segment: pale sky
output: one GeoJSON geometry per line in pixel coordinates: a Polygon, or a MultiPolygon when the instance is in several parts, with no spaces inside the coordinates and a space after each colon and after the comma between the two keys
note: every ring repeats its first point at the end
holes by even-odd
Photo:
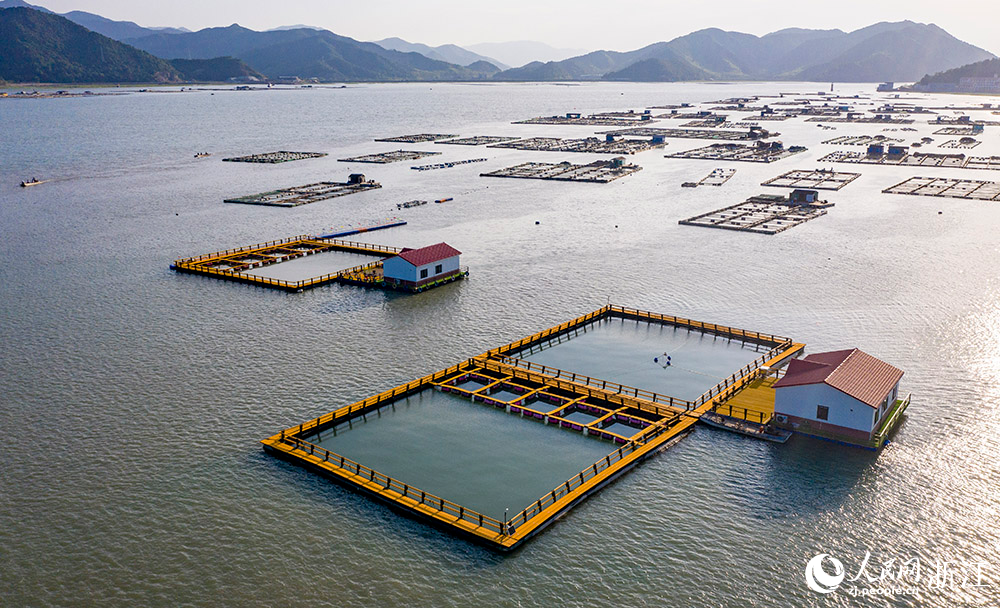
{"type": "Polygon", "coordinates": [[[907,20],[937,24],[956,37],[1000,56],[1000,1],[991,0],[841,0],[832,3],[803,0],[750,1],[744,0],[626,0],[622,2],[583,0],[384,0],[26,0],[60,13],[78,9],[118,20],[130,20],[147,27],[170,26],[197,29],[238,23],[252,29],[268,29],[282,25],[303,24],[318,26],[358,40],[375,40],[393,36],[430,45],[532,40],[562,48],[632,50],[657,41],[665,41],[701,28],[714,27],[760,35],[787,27],[853,30],[876,22],[907,20]]]}

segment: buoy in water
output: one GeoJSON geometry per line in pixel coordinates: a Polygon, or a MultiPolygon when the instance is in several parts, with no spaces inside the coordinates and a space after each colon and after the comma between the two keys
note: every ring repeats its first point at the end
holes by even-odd
{"type": "Polygon", "coordinates": [[[536,221],[535,224],[535,225],[539,225],[540,223],[540,221],[536,221]]]}

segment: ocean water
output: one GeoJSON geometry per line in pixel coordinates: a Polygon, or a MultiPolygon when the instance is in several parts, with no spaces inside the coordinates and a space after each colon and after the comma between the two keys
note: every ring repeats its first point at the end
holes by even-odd
{"type": "MultiPolygon", "coordinates": [[[[479,178],[479,173],[526,161],[589,162],[597,156],[421,144],[381,144],[373,138],[426,131],[469,135],[588,136],[604,128],[511,125],[510,121],[571,111],[589,112],[826,88],[815,84],[440,84],[434,83],[258,92],[160,92],[76,99],[0,100],[0,534],[0,605],[9,606],[151,605],[716,606],[994,605],[1000,594],[1000,493],[1000,289],[997,203],[881,194],[882,189],[916,175],[1000,180],[1000,172],[836,164],[863,177],[827,198],[837,204],[828,215],[772,237],[680,226],[677,220],[775,190],[758,184],[788,170],[817,168],[832,136],[882,133],[882,125],[844,124],[829,132],[800,119],[766,124],[788,145],[806,145],[808,152],[768,165],[668,159],[658,150],[633,156],[644,171],[607,185],[479,178]],[[904,427],[880,455],[800,437],[778,447],[704,427],[592,497],[514,555],[500,556],[404,518],[319,477],[263,454],[258,441],[278,430],[610,303],[793,337],[812,352],[857,346],[904,369],[903,390],[914,395],[904,427]],[[335,285],[293,295],[171,272],[171,260],[389,215],[404,217],[410,225],[365,236],[374,243],[415,246],[445,241],[463,251],[470,278],[414,297],[335,285]],[[805,564],[820,552],[836,556],[853,576],[868,551],[875,562],[919,558],[927,568],[919,596],[853,598],[850,586],[823,596],[806,587],[805,564]],[[358,170],[383,183],[383,189],[290,209],[222,204],[230,196],[347,177],[358,170]],[[362,166],[336,158],[400,148],[441,151],[435,162],[489,156],[488,162],[435,171],[413,172],[407,163],[362,166]],[[931,567],[942,561],[983,563],[987,586],[926,585],[931,567]],[[326,158],[270,166],[223,163],[221,157],[280,149],[329,152],[326,158]],[[738,169],[725,186],[680,189],[718,166],[738,169]],[[444,198],[455,201],[396,211],[399,201],[444,198]],[[33,175],[52,182],[22,190],[17,182],[33,175]]],[[[924,105],[999,101],[982,97],[936,95],[916,98],[924,105]]],[[[996,127],[988,127],[974,155],[1000,154],[996,127]]],[[[917,132],[885,132],[912,142],[935,130],[918,115],[917,132]]],[[[873,95],[873,85],[838,85],[838,93],[873,95]]],[[[701,147],[704,140],[669,140],[668,151],[701,147]]]]}

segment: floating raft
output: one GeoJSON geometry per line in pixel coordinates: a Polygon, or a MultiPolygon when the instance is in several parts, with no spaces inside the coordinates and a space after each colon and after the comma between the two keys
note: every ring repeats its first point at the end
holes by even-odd
{"type": "Polygon", "coordinates": [[[598,183],[608,183],[615,180],[640,171],[642,167],[632,164],[624,164],[622,159],[615,159],[611,161],[596,161],[592,163],[583,165],[575,165],[568,162],[564,162],[557,164],[529,162],[487,173],[479,174],[484,177],[498,177],[598,183]]]}
{"type": "Polygon", "coordinates": [[[738,141],[745,140],[754,140],[777,136],[779,133],[770,133],[766,131],[754,131],[748,130],[744,131],[724,130],[656,128],[643,128],[639,128],[608,131],[599,133],[608,136],[635,137],[655,137],[691,139],[726,140],[738,141]]]}
{"type": "Polygon", "coordinates": [[[421,171],[433,170],[449,168],[462,165],[474,163],[485,162],[489,159],[485,158],[478,158],[476,159],[472,159],[456,161],[452,161],[444,163],[432,164],[426,165],[412,166],[411,169],[421,171]]]}
{"type": "Polygon", "coordinates": [[[896,118],[886,115],[877,115],[872,117],[864,116],[826,117],[815,117],[806,119],[806,122],[845,123],[878,124],[913,124],[915,120],[907,118],[896,118]]]}
{"type": "Polygon", "coordinates": [[[248,196],[225,199],[224,202],[231,203],[286,207],[293,207],[356,193],[381,188],[380,183],[369,180],[354,182],[319,182],[296,187],[281,189],[248,196]]]}
{"type": "Polygon", "coordinates": [[[318,158],[328,156],[324,153],[278,151],[274,152],[237,157],[223,158],[223,162],[234,162],[257,163],[275,164],[306,159],[318,158]]]}
{"type": "Polygon", "coordinates": [[[706,185],[717,186],[721,186],[734,176],[736,172],[736,169],[716,168],[708,175],[697,182],[698,186],[706,185]]]}
{"type": "Polygon", "coordinates": [[[561,116],[539,117],[513,122],[513,124],[560,125],[599,126],[620,127],[631,125],[656,123],[648,114],[634,114],[630,117],[604,115],[593,115],[585,117],[575,113],[570,113],[561,116]]]}
{"type": "Polygon", "coordinates": [[[357,162],[362,163],[385,164],[402,161],[416,160],[425,157],[442,154],[441,152],[423,151],[411,151],[399,150],[394,151],[365,155],[354,157],[338,159],[339,162],[357,162]]]}
{"type": "Polygon", "coordinates": [[[793,170],[764,182],[760,185],[766,186],[790,188],[798,188],[830,190],[839,190],[859,177],[861,173],[838,172],[821,170],[793,170]]]}
{"type": "Polygon", "coordinates": [[[954,140],[950,140],[940,144],[940,148],[965,149],[969,149],[977,147],[981,142],[970,137],[963,137],[962,139],[954,140]]]}
{"type": "Polygon", "coordinates": [[[965,127],[943,127],[933,132],[934,135],[957,136],[967,136],[978,135],[982,133],[982,129],[975,129],[969,125],[965,127]]]}
{"type": "Polygon", "coordinates": [[[928,196],[977,200],[1000,201],[1000,183],[992,181],[969,180],[946,178],[913,177],[883,190],[882,193],[928,196]]]}
{"type": "Polygon", "coordinates": [[[407,222],[398,218],[391,218],[383,221],[379,221],[360,226],[346,227],[327,234],[318,235],[318,239],[331,239],[363,233],[371,232],[384,229],[406,225],[407,222]]]}
{"type": "Polygon", "coordinates": [[[376,139],[373,141],[380,142],[403,143],[421,143],[439,140],[455,138],[459,136],[455,134],[416,134],[414,135],[407,135],[376,139]]]}
{"type": "Polygon", "coordinates": [[[879,144],[902,143],[903,139],[889,137],[881,135],[869,136],[871,135],[861,135],[857,136],[842,136],[821,142],[824,144],[837,145],[846,145],[867,146],[873,144],[879,144]]]}
{"type": "Polygon", "coordinates": [[[465,138],[434,141],[437,144],[463,145],[470,146],[476,146],[500,143],[517,140],[519,137],[495,136],[475,136],[465,138]]]}
{"type": "Polygon", "coordinates": [[[741,203],[678,221],[682,225],[686,225],[772,235],[783,231],[826,214],[830,203],[822,202],[807,204],[790,202],[787,197],[772,195],[758,195],[741,203]]]}
{"type": "Polygon", "coordinates": [[[959,154],[909,153],[898,155],[870,155],[858,152],[844,151],[835,151],[821,158],[818,162],[840,162],[844,163],[942,167],[987,170],[1000,170],[1000,156],[978,157],[959,154]]]}
{"type": "Polygon", "coordinates": [[[623,139],[602,139],[593,137],[580,139],[568,139],[541,137],[536,137],[510,142],[490,145],[489,148],[502,148],[537,151],[614,154],[623,154],[630,155],[640,152],[663,147],[666,143],[647,140],[623,139]]]}
{"type": "Polygon", "coordinates": [[[666,158],[695,159],[769,163],[786,158],[794,154],[806,151],[804,147],[792,147],[787,149],[760,141],[758,145],[736,144],[715,144],[705,147],[666,155],[666,158]]]}
{"type": "Polygon", "coordinates": [[[776,368],[805,347],[786,338],[610,305],[580,317],[289,428],[262,440],[264,450],[393,507],[396,511],[501,552],[512,551],[545,529],[576,505],[639,464],[684,437],[701,417],[760,375],[758,370],[776,368]],[[469,407],[487,407],[550,426],[553,432],[591,433],[614,443],[609,454],[566,480],[517,513],[500,520],[438,496],[318,445],[324,436],[349,431],[352,421],[376,414],[402,400],[432,388],[469,399],[469,407]],[[698,331],[762,346],[767,352],[714,386],[694,401],[676,400],[645,390],[533,364],[515,357],[521,351],[611,317],[698,331]],[[586,412],[591,422],[574,421],[571,412],[586,412]],[[629,429],[628,436],[606,428],[629,429]]]}

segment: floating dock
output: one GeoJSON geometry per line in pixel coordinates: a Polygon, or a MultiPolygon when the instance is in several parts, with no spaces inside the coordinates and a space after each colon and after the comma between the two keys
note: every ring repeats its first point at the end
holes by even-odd
{"type": "Polygon", "coordinates": [[[685,225],[773,235],[826,214],[827,208],[833,205],[823,201],[807,204],[791,202],[788,197],[773,195],[758,195],[741,203],[678,221],[680,225],[685,225]]]}
{"type": "Polygon", "coordinates": [[[646,128],[641,128],[607,131],[599,134],[614,137],[648,137],[694,139],[723,140],[739,141],[763,139],[778,136],[780,133],[773,133],[760,129],[750,129],[743,131],[696,129],[646,128]]]}
{"type": "Polygon", "coordinates": [[[233,162],[256,163],[275,164],[300,160],[318,158],[327,156],[327,153],[298,152],[286,151],[278,151],[269,153],[255,154],[246,156],[226,158],[221,159],[225,162],[233,162]]]}
{"type": "Polygon", "coordinates": [[[899,194],[914,195],[975,200],[1000,201],[1000,183],[992,181],[969,180],[946,178],[912,177],[900,183],[885,189],[881,192],[888,194],[899,194]]]}
{"type": "Polygon", "coordinates": [[[413,135],[407,135],[376,139],[373,141],[378,142],[401,143],[422,143],[440,140],[458,138],[458,134],[417,134],[413,135]]]}
{"type": "Polygon", "coordinates": [[[777,142],[768,143],[759,141],[756,145],[750,144],[713,144],[709,146],[666,155],[666,158],[697,159],[723,161],[731,161],[769,163],[786,158],[794,154],[802,152],[807,148],[794,146],[786,149],[777,142]]]}
{"type": "Polygon", "coordinates": [[[359,179],[353,179],[347,182],[319,182],[296,187],[281,189],[247,196],[225,199],[224,202],[231,203],[285,207],[293,207],[357,193],[382,188],[381,184],[371,180],[367,180],[361,175],[359,179]]]}
{"type": "Polygon", "coordinates": [[[597,183],[607,183],[640,171],[643,167],[633,164],[625,164],[622,158],[606,161],[596,161],[592,163],[581,165],[575,165],[566,161],[557,164],[528,162],[487,173],[480,173],[481,177],[497,177],[597,183]]]}
{"type": "Polygon", "coordinates": [[[499,136],[474,136],[465,138],[434,141],[437,144],[461,145],[474,146],[487,145],[512,141],[520,139],[519,137],[499,136]]]}
{"type": "Polygon", "coordinates": [[[866,154],[858,152],[844,151],[835,151],[821,158],[818,162],[836,162],[862,164],[874,164],[972,169],[989,170],[1000,170],[1000,156],[978,157],[961,154],[905,153],[896,155],[882,154],[866,154]]]}
{"type": "Polygon", "coordinates": [[[943,127],[933,132],[934,135],[955,136],[966,136],[981,135],[983,131],[982,128],[975,128],[971,126],[966,126],[964,127],[943,127]]]}
{"type": "Polygon", "coordinates": [[[490,145],[489,148],[500,148],[537,151],[630,155],[640,152],[664,147],[666,145],[663,141],[631,139],[624,139],[609,135],[604,139],[592,137],[580,139],[569,139],[538,137],[490,145]]]}
{"type": "Polygon", "coordinates": [[[338,159],[339,162],[351,162],[381,164],[386,164],[395,162],[416,160],[422,158],[442,154],[441,152],[425,151],[414,151],[398,150],[388,152],[378,153],[353,157],[338,159]]]}
{"type": "Polygon", "coordinates": [[[425,165],[411,166],[411,169],[421,171],[444,169],[467,164],[485,162],[489,159],[485,158],[478,158],[476,159],[472,159],[456,161],[452,161],[444,163],[432,164],[425,165]]]}
{"type": "Polygon", "coordinates": [[[406,221],[394,217],[371,222],[363,225],[345,226],[335,230],[330,233],[319,235],[318,239],[329,239],[340,238],[357,234],[370,232],[406,225],[406,221]]]}
{"type": "Polygon", "coordinates": [[[859,177],[861,173],[837,172],[820,169],[818,170],[793,170],[766,181],[760,185],[765,186],[792,188],[800,188],[824,190],[839,190],[859,177]]]}
{"type": "MultiPolygon", "coordinates": [[[[295,426],[262,440],[264,451],[322,475],[364,495],[388,504],[399,512],[501,552],[512,551],[545,529],[570,509],[645,460],[667,448],[691,431],[695,423],[759,376],[759,369],[776,369],[805,347],[786,338],[614,306],[607,306],[596,311],[496,349],[295,426]],[[575,433],[609,442],[607,455],[579,471],[514,514],[494,515],[471,509],[336,452],[339,436],[355,432],[353,426],[376,420],[413,396],[428,395],[427,390],[464,398],[469,407],[511,416],[545,425],[554,433],[575,433]],[[719,340],[756,345],[763,353],[692,400],[676,399],[664,395],[526,361],[521,353],[608,321],[619,323],[665,327],[674,331],[696,332],[719,340]]],[[[455,463],[445,475],[453,478],[462,463],[455,463]]]]}

